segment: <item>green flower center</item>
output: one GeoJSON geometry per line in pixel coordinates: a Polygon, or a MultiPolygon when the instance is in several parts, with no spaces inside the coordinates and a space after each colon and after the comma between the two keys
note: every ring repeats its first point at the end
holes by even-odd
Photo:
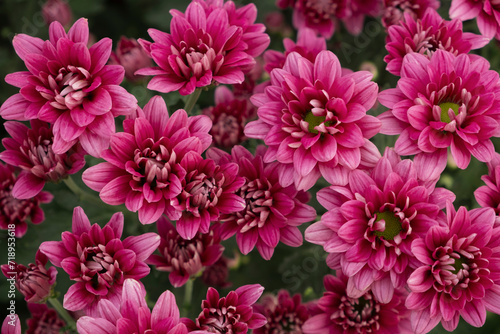
{"type": "Polygon", "coordinates": [[[459,111],[459,105],[455,103],[449,102],[445,102],[438,105],[441,109],[441,116],[440,118],[442,122],[449,123],[451,120],[448,114],[448,110],[451,108],[455,114],[456,115],[458,115],[459,111]]]}
{"type": "Polygon", "coordinates": [[[308,127],[309,132],[317,134],[319,132],[314,128],[324,122],[325,122],[326,118],[325,116],[316,116],[311,112],[313,111],[309,111],[305,116],[304,120],[309,124],[308,127]]]}
{"type": "Polygon", "coordinates": [[[386,240],[393,240],[395,236],[397,236],[402,229],[401,221],[391,212],[386,211],[381,213],[377,212],[376,215],[377,216],[376,221],[385,220],[385,227],[384,231],[374,231],[374,234],[379,237],[383,237],[386,240]]]}
{"type": "Polygon", "coordinates": [[[457,259],[456,258],[454,264],[452,265],[454,268],[453,274],[457,274],[459,271],[460,270],[464,268],[463,265],[465,263],[466,263],[465,259],[462,257],[461,257],[457,259]]]}

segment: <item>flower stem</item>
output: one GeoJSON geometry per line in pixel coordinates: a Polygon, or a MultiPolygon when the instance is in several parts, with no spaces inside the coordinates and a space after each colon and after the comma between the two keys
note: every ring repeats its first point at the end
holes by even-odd
{"type": "Polygon", "coordinates": [[[64,320],[65,321],[67,326],[74,330],[75,328],[76,330],[76,325],[75,321],[61,304],[57,298],[53,297],[52,297],[48,299],[48,300],[51,305],[64,320]]]}
{"type": "Polygon", "coordinates": [[[191,278],[186,282],[185,287],[184,295],[183,308],[183,315],[188,317],[191,306],[192,296],[193,292],[194,278],[191,278]]]}
{"type": "Polygon", "coordinates": [[[187,97],[184,109],[188,115],[189,114],[190,114],[198,99],[201,94],[202,88],[196,88],[194,92],[187,97]]]}
{"type": "Polygon", "coordinates": [[[90,203],[98,205],[102,207],[105,205],[99,198],[93,195],[86,192],[78,186],[75,182],[71,177],[71,176],[66,177],[68,178],[63,179],[63,180],[66,185],[80,200],[89,202],[90,203]]]}

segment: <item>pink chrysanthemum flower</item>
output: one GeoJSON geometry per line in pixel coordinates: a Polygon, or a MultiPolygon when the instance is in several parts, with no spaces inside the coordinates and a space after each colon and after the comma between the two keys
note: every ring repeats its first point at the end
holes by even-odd
{"type": "Polygon", "coordinates": [[[468,20],[476,18],[476,22],[479,29],[480,33],[490,39],[495,38],[500,40],[500,5],[497,1],[487,0],[480,1],[468,0],[452,0],[449,12],[450,19],[458,19],[462,21],[468,20]]]}
{"type": "Polygon", "coordinates": [[[346,1],[347,11],[348,15],[341,19],[348,32],[353,35],[360,35],[364,27],[364,21],[366,16],[375,17],[379,16],[381,9],[382,1],[376,0],[350,0],[346,1]]]}
{"type": "Polygon", "coordinates": [[[119,41],[115,51],[111,53],[110,60],[110,64],[118,64],[123,66],[125,70],[125,77],[129,80],[136,81],[144,78],[134,74],[137,70],[152,66],[152,61],[148,54],[139,43],[136,39],[122,36],[119,41]]]}
{"type": "Polygon", "coordinates": [[[481,327],[486,321],[486,310],[500,314],[500,238],[500,226],[495,224],[495,214],[493,209],[489,208],[475,209],[468,211],[462,206],[457,212],[452,205],[448,202],[446,225],[433,227],[429,230],[424,239],[417,239],[412,244],[412,250],[421,264],[412,274],[408,280],[408,286],[411,292],[406,301],[406,306],[412,310],[411,322],[415,333],[426,333],[440,322],[446,330],[451,331],[456,329],[460,316],[467,322],[476,327],[481,327]]]}
{"type": "Polygon", "coordinates": [[[220,215],[231,214],[245,209],[245,201],[235,193],[246,182],[243,178],[238,176],[238,165],[235,163],[216,164],[212,159],[204,159],[200,156],[195,154],[189,154],[181,161],[181,165],[186,172],[186,176],[181,182],[182,191],[177,197],[172,199],[170,203],[172,211],[167,212],[167,216],[173,220],[177,220],[176,224],[176,228],[180,236],[186,239],[192,239],[198,232],[205,233],[209,233],[210,223],[219,220],[220,215]]]}
{"type": "Polygon", "coordinates": [[[325,1],[309,0],[277,0],[276,3],[279,8],[284,9],[291,6],[293,9],[293,16],[292,18],[294,27],[299,30],[305,27],[313,29],[317,34],[321,35],[327,39],[331,38],[335,30],[337,19],[341,19],[349,16],[346,0],[329,0],[325,1]]]}
{"type": "Polygon", "coordinates": [[[170,11],[172,17],[170,34],[149,28],[148,32],[154,42],[138,40],[159,67],[141,69],[135,74],[148,75],[155,75],[148,85],[149,89],[165,92],[178,91],[182,95],[190,95],[197,87],[204,87],[213,83],[232,84],[243,82],[244,74],[252,69],[255,63],[254,57],[260,55],[267,47],[270,41],[269,36],[264,33],[265,27],[261,24],[254,24],[257,13],[256,7],[252,4],[236,9],[233,2],[194,0],[188,6],[184,14],[174,9],[170,11]]]}
{"type": "Polygon", "coordinates": [[[251,330],[262,327],[267,321],[265,316],[253,310],[253,305],[259,298],[263,292],[264,288],[258,284],[241,286],[234,291],[230,291],[226,297],[220,297],[216,289],[210,287],[207,292],[207,299],[202,301],[202,311],[194,322],[187,318],[185,322],[190,332],[198,330],[203,330],[209,333],[217,333],[222,334],[226,333],[237,334],[244,334],[251,330]]]}
{"type": "Polygon", "coordinates": [[[268,321],[264,326],[253,331],[254,334],[303,334],[302,326],[309,317],[309,312],[304,304],[302,304],[302,299],[300,294],[295,294],[292,298],[286,289],[278,292],[277,296],[270,294],[264,295],[257,304],[254,305],[254,309],[265,316],[268,321]]]}
{"type": "Polygon", "coordinates": [[[244,127],[247,122],[256,118],[256,113],[257,109],[246,98],[236,98],[232,91],[226,86],[220,86],[215,89],[215,106],[204,109],[203,113],[211,118],[213,125],[210,133],[213,139],[213,143],[216,147],[223,148],[230,148],[241,143],[247,139],[244,133],[244,127]]]}
{"type": "Polygon", "coordinates": [[[382,123],[381,134],[400,135],[395,144],[395,151],[401,155],[416,155],[415,159],[434,161],[441,166],[435,175],[419,175],[424,179],[437,177],[446,166],[448,146],[455,162],[459,168],[464,169],[468,166],[472,155],[484,163],[491,160],[495,150],[490,138],[500,136],[500,83],[498,73],[489,69],[489,62],[482,57],[463,54],[456,56],[446,51],[436,50],[431,59],[423,55],[414,53],[405,56],[399,81],[396,88],[384,90],[379,94],[379,102],[391,109],[378,116],[382,123]]]}
{"type": "Polygon", "coordinates": [[[352,297],[359,297],[371,289],[373,294],[378,301],[385,303],[392,299],[393,291],[404,286],[411,272],[418,264],[414,256],[411,246],[412,241],[425,235],[430,227],[439,223],[438,219],[447,200],[454,200],[455,196],[451,191],[423,184],[417,177],[417,169],[422,168],[432,168],[428,166],[417,166],[410,160],[402,160],[388,149],[385,155],[369,173],[358,170],[351,171],[347,186],[333,186],[320,190],[317,195],[318,200],[328,211],[319,222],[312,224],[305,232],[305,240],[323,246],[328,255],[327,264],[333,269],[341,269],[349,279],[347,294],[352,297]]]}
{"type": "Polygon", "coordinates": [[[302,327],[303,334],[318,334],[333,333],[356,334],[372,333],[377,334],[392,334],[396,333],[403,334],[411,334],[410,325],[409,313],[404,305],[404,300],[406,293],[405,289],[397,290],[389,302],[385,303],[378,302],[374,297],[373,293],[369,291],[357,298],[352,298],[346,294],[348,279],[341,271],[337,271],[337,277],[330,275],[324,277],[325,292],[317,303],[320,313],[313,316],[306,321],[302,327]]]}
{"type": "Polygon", "coordinates": [[[5,151],[0,152],[0,159],[11,165],[19,167],[24,171],[19,175],[12,191],[13,196],[19,199],[28,199],[34,197],[40,193],[46,182],[57,182],[71,174],[78,172],[85,165],[84,152],[79,143],[76,144],[66,152],[61,154],[55,154],[52,148],[54,136],[48,123],[42,122],[38,120],[31,120],[31,129],[22,123],[18,122],[10,121],[4,123],[5,128],[12,138],[4,138],[2,141],[5,151]]]}
{"type": "Polygon", "coordinates": [[[30,263],[27,267],[21,264],[13,263],[13,261],[8,264],[1,265],[1,270],[5,277],[9,279],[15,278],[15,285],[18,291],[22,293],[27,303],[34,303],[45,302],[51,295],[53,286],[56,281],[57,271],[55,267],[46,268],[46,266],[48,259],[44,254],[37,250],[35,261],[35,263],[30,263]]]}
{"type": "Polygon", "coordinates": [[[160,244],[158,248],[160,255],[154,254],[149,257],[146,262],[151,265],[155,266],[156,270],[170,272],[169,279],[171,284],[175,287],[179,287],[185,284],[189,278],[201,272],[205,267],[213,265],[222,255],[224,248],[220,243],[220,239],[216,233],[212,229],[206,234],[197,233],[191,240],[184,239],[178,233],[172,223],[162,216],[157,223],[158,232],[161,238],[160,244]]]}
{"type": "Polygon", "coordinates": [[[337,183],[336,176],[340,170],[357,168],[361,160],[361,149],[370,138],[379,132],[380,121],[365,112],[373,106],[377,98],[378,85],[371,81],[371,73],[363,71],[344,74],[337,57],[331,51],[321,51],[313,63],[294,51],[288,55],[283,69],[274,69],[271,74],[271,85],[266,88],[264,93],[256,94],[252,97],[252,101],[258,108],[259,120],[246,124],[245,133],[248,137],[263,139],[269,148],[264,157],[264,163],[276,160],[280,163],[279,172],[281,185],[286,187],[294,182],[298,190],[306,190],[312,187],[321,175],[332,184],[337,183]]]}
{"type": "Polygon", "coordinates": [[[439,0],[384,0],[383,5],[382,22],[383,26],[387,28],[393,25],[396,25],[405,20],[405,14],[409,15],[415,20],[423,17],[426,10],[430,8],[437,10],[440,6],[439,0]]]}
{"type": "Polygon", "coordinates": [[[477,49],[484,46],[489,42],[488,38],[475,34],[462,31],[462,23],[457,19],[451,21],[447,21],[441,18],[439,14],[433,9],[429,7],[421,19],[416,19],[409,13],[404,13],[404,20],[397,25],[393,25],[388,28],[388,34],[386,42],[386,48],[389,54],[385,56],[384,60],[387,64],[386,70],[395,75],[399,76],[404,56],[410,52],[414,52],[422,54],[430,58],[435,50],[439,49],[451,52],[455,55],[466,53],[473,49],[477,49]]]}
{"type": "Polygon", "coordinates": [[[211,137],[208,133],[212,125],[210,119],[206,116],[198,116],[188,117],[187,113],[181,109],[169,116],[165,102],[161,97],[155,96],[146,105],[143,111],[139,110],[140,117],[124,120],[124,132],[114,134],[111,139],[111,144],[108,150],[103,151],[102,156],[107,161],[86,169],[82,177],[87,186],[96,191],[100,191],[100,198],[106,203],[112,205],[119,205],[124,203],[128,210],[138,212],[140,223],[147,224],[157,221],[159,217],[170,209],[170,201],[182,192],[182,182],[186,175],[186,170],[181,166],[180,162],[188,152],[200,155],[211,143],[211,137]]]}
{"type": "Polygon", "coordinates": [[[490,208],[494,208],[496,215],[500,215],[500,154],[495,153],[492,160],[488,164],[488,174],[481,177],[481,179],[487,184],[478,188],[474,193],[476,200],[481,207],[490,208]]]}
{"type": "Polygon", "coordinates": [[[53,124],[54,142],[52,148],[56,154],[65,153],[79,141],[88,154],[99,157],[102,150],[108,147],[110,138],[115,131],[114,117],[132,113],[137,107],[136,98],[119,85],[123,79],[124,71],[123,67],[115,65],[106,65],[111,52],[112,42],[109,38],[104,38],[88,49],[89,30],[87,20],[82,18],[77,21],[67,33],[59,22],[53,22],[49,28],[50,39],[46,41],[23,34],[15,35],[13,43],[16,52],[25,63],[29,71],[19,72],[8,74],[5,79],[10,84],[20,88],[20,93],[13,95],[0,107],[0,117],[11,120],[25,120],[38,119],[53,124]]]}
{"type": "Polygon", "coordinates": [[[56,311],[52,308],[48,308],[46,304],[28,303],[27,305],[29,310],[31,314],[31,318],[26,321],[28,328],[25,333],[28,334],[58,334],[62,333],[69,334],[68,330],[63,332],[63,328],[66,327],[66,323],[61,319],[59,317],[56,311]]]}
{"type": "Polygon", "coordinates": [[[206,285],[217,288],[226,288],[231,286],[233,284],[228,280],[229,274],[229,269],[238,266],[239,257],[233,258],[233,259],[225,257],[223,254],[214,264],[204,269],[201,279],[206,285]]]}
{"type": "MultiPolygon", "coordinates": [[[[99,302],[96,314],[91,316],[84,316],[78,319],[77,324],[78,333],[83,334],[144,334],[148,333],[165,334],[187,334],[188,332],[185,325],[180,320],[180,316],[178,307],[173,293],[168,290],[161,294],[151,312],[146,302],[146,292],[141,283],[133,279],[125,279],[120,302],[114,303],[108,300],[102,300],[99,302]]],[[[210,334],[203,331],[196,334],[210,334]]]]}
{"type": "Polygon", "coordinates": [[[27,220],[34,224],[39,224],[43,222],[45,218],[44,212],[39,206],[43,203],[50,203],[54,196],[48,192],[42,191],[32,198],[26,199],[15,199],[12,193],[17,179],[14,166],[8,165],[0,164],[0,229],[7,230],[13,230],[16,237],[21,237],[27,232],[27,220]]]}
{"type": "Polygon", "coordinates": [[[245,182],[237,192],[244,200],[244,210],[230,214],[222,215],[220,220],[222,223],[218,231],[224,240],[236,234],[236,239],[240,250],[243,254],[247,254],[256,247],[263,258],[269,260],[272,256],[275,248],[280,241],[292,247],[299,247],[302,243],[302,235],[297,226],[313,220],[317,217],[314,208],[305,204],[308,200],[307,193],[298,190],[292,185],[283,188],[279,182],[278,163],[264,163],[263,159],[267,149],[263,146],[259,146],[254,157],[250,152],[241,146],[235,146],[230,154],[217,149],[210,149],[206,154],[218,162],[235,162],[240,166],[239,175],[244,178],[245,182]]]}
{"type": "Polygon", "coordinates": [[[73,213],[72,232],[62,232],[62,241],[47,241],[40,244],[40,249],[55,266],[63,268],[68,274],[71,280],[76,281],[69,289],[64,297],[63,307],[70,311],[85,310],[88,316],[96,314],[98,300],[107,299],[114,303],[118,302],[122,293],[122,286],[126,278],[140,279],[149,274],[150,269],[145,261],[154,251],[160,243],[160,237],[154,233],[148,233],[138,236],[131,236],[121,241],[124,220],[122,213],[115,213],[107,224],[102,228],[97,224],[92,225],[81,207],[76,207],[73,213]]]}
{"type": "Polygon", "coordinates": [[[324,37],[317,36],[314,30],[306,27],[299,30],[297,34],[297,43],[293,42],[290,38],[286,38],[282,41],[285,49],[284,53],[274,50],[267,50],[263,56],[265,63],[264,69],[269,73],[275,68],[283,68],[287,56],[292,52],[296,52],[310,61],[314,62],[318,54],[322,51],[327,50],[326,41],[324,37]]]}

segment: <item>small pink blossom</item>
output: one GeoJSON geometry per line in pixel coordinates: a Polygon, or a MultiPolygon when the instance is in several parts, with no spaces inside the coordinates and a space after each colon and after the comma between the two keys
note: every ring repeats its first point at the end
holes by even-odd
{"type": "Polygon", "coordinates": [[[2,334],[20,334],[22,333],[21,329],[21,325],[18,314],[8,314],[4,320],[2,324],[1,331],[2,334]]]}
{"type": "Polygon", "coordinates": [[[139,118],[124,120],[124,132],[117,133],[112,136],[109,149],[105,150],[102,154],[106,162],[100,163],[85,170],[82,177],[86,185],[92,189],[100,192],[100,198],[106,203],[112,205],[119,205],[124,203],[128,210],[138,213],[140,222],[144,224],[154,223],[163,214],[173,210],[169,202],[183,192],[182,183],[188,173],[181,163],[185,156],[199,155],[210,146],[212,140],[208,133],[212,125],[210,119],[206,116],[193,116],[189,117],[185,111],[181,109],[169,116],[165,102],[161,97],[155,96],[147,103],[143,111],[139,110],[139,118]]]}
{"type": "Polygon", "coordinates": [[[382,1],[376,0],[347,0],[346,3],[347,10],[345,11],[349,14],[345,17],[341,19],[348,32],[353,35],[360,35],[364,27],[365,16],[378,17],[380,13],[381,9],[382,1]]]}
{"type": "Polygon", "coordinates": [[[70,311],[85,310],[86,314],[92,316],[98,313],[98,301],[105,299],[113,303],[119,302],[122,291],[124,280],[128,278],[140,279],[148,275],[150,270],[145,261],[159,245],[160,237],[154,233],[146,233],[139,236],[131,236],[121,241],[124,220],[122,213],[115,213],[107,224],[102,228],[97,224],[91,225],[87,216],[81,207],[76,207],[73,213],[72,232],[62,232],[62,241],[46,241],[41,244],[40,249],[55,266],[63,268],[71,280],[75,281],[64,296],[64,308],[70,311]]]}
{"type": "MultiPolygon", "coordinates": [[[[83,334],[147,334],[151,333],[162,334],[187,334],[186,326],[180,321],[180,316],[178,307],[173,293],[168,290],[161,294],[151,312],[146,302],[146,292],[141,283],[133,279],[126,279],[124,282],[120,302],[115,303],[104,299],[99,302],[96,313],[91,316],[84,316],[78,319],[77,324],[78,333],[83,334]]],[[[195,334],[211,334],[204,331],[200,331],[195,334]]]]}
{"type": "MultiPolygon", "coordinates": [[[[391,135],[400,135],[395,144],[395,151],[401,155],[416,155],[415,160],[432,161],[440,166],[440,171],[444,170],[447,160],[447,150],[450,149],[453,159],[459,168],[464,169],[468,167],[472,155],[482,162],[487,162],[491,160],[495,151],[491,138],[500,136],[500,82],[498,72],[489,69],[489,62],[482,57],[463,54],[456,56],[449,52],[437,49],[431,59],[416,53],[407,54],[403,61],[400,78],[396,88],[388,89],[379,94],[379,102],[390,109],[379,116],[382,123],[381,133],[391,135]]],[[[423,175],[418,175],[423,179],[436,177],[436,175],[423,175]]]]}
{"type": "Polygon", "coordinates": [[[158,66],[139,70],[136,74],[154,76],[147,86],[151,89],[166,93],[177,90],[182,95],[189,95],[197,88],[209,86],[213,83],[231,84],[242,83],[244,79],[244,74],[250,71],[255,63],[254,58],[261,54],[267,47],[270,41],[269,37],[265,32],[264,24],[254,24],[258,11],[253,3],[237,9],[232,1],[216,1],[194,0],[188,6],[185,13],[175,10],[169,11],[172,16],[170,34],[154,29],[147,30],[154,42],[139,39],[140,43],[158,66]]]}
{"type": "Polygon", "coordinates": [[[406,305],[412,312],[411,318],[413,330],[417,333],[427,333],[440,322],[446,330],[451,331],[455,330],[461,317],[472,326],[479,327],[484,325],[486,318],[486,311],[500,314],[500,238],[500,226],[495,225],[495,214],[493,209],[489,208],[475,209],[468,211],[462,206],[456,212],[452,205],[448,202],[446,225],[442,226],[437,225],[430,228],[424,239],[417,239],[412,244],[412,250],[421,264],[411,275],[408,280],[408,286],[411,292],[406,301],[406,305]]]}
{"type": "Polygon", "coordinates": [[[271,294],[264,295],[257,304],[254,305],[254,309],[265,316],[268,321],[264,326],[253,331],[254,334],[276,334],[280,333],[297,334],[303,334],[302,327],[304,323],[309,317],[309,312],[305,305],[302,304],[302,299],[300,294],[296,294],[292,297],[287,290],[281,289],[276,296],[271,294]]]}
{"type": "Polygon", "coordinates": [[[238,190],[237,194],[244,200],[244,209],[240,211],[222,215],[220,220],[222,223],[218,231],[223,240],[227,239],[236,234],[236,240],[241,253],[247,254],[256,247],[263,258],[268,260],[272,257],[275,248],[280,241],[292,247],[299,247],[302,243],[303,238],[298,226],[315,219],[316,215],[314,208],[305,204],[309,198],[305,192],[297,190],[293,185],[282,187],[279,182],[278,162],[264,163],[263,158],[267,152],[265,146],[258,146],[255,156],[241,146],[235,146],[229,154],[217,149],[210,149],[207,153],[208,157],[213,157],[218,163],[227,162],[235,162],[240,166],[239,175],[244,178],[245,182],[238,190]]]}
{"type": "Polygon", "coordinates": [[[435,51],[439,49],[451,52],[455,55],[464,53],[468,53],[473,49],[483,48],[489,41],[489,39],[480,35],[462,31],[462,24],[460,20],[456,19],[451,21],[447,21],[440,17],[436,10],[429,7],[421,18],[416,19],[409,13],[404,13],[404,19],[398,24],[389,27],[385,46],[389,54],[384,57],[384,60],[387,64],[386,70],[395,75],[399,76],[404,56],[410,52],[414,52],[422,54],[430,58],[435,51]]]}
{"type": "Polygon", "coordinates": [[[476,18],[477,26],[481,34],[490,39],[495,38],[500,40],[500,4],[495,1],[487,0],[478,1],[470,0],[452,0],[450,9],[449,10],[449,16],[453,19],[457,19],[464,21],[476,18]]]}
{"type": "Polygon", "coordinates": [[[119,85],[123,79],[124,71],[123,67],[116,65],[106,65],[111,52],[112,42],[109,38],[105,38],[96,43],[89,49],[87,45],[89,38],[88,21],[81,17],[70,29],[67,34],[59,22],[53,22],[49,28],[49,40],[45,41],[23,34],[16,35],[12,43],[19,57],[24,61],[28,71],[16,72],[7,75],[5,79],[7,83],[20,88],[20,92],[7,99],[0,108],[0,116],[9,120],[25,120],[38,119],[51,124],[54,137],[52,148],[55,154],[61,154],[66,152],[79,142],[88,154],[99,157],[102,150],[108,148],[110,137],[115,131],[115,117],[133,112],[137,106],[136,98],[119,85]]]}
{"type": "Polygon", "coordinates": [[[500,154],[495,153],[492,160],[488,164],[488,174],[481,177],[481,179],[487,184],[478,188],[474,193],[476,200],[481,207],[490,208],[494,208],[496,215],[500,215],[500,154]]]}
{"type": "Polygon", "coordinates": [[[338,182],[337,175],[345,169],[354,169],[360,165],[362,158],[362,149],[367,145],[368,139],[378,133],[381,123],[376,117],[367,114],[367,110],[373,106],[376,100],[378,88],[377,84],[371,81],[371,73],[363,71],[346,73],[342,71],[338,58],[331,51],[321,51],[313,63],[295,51],[288,55],[283,69],[274,69],[271,73],[271,84],[266,88],[264,93],[255,94],[251,100],[258,108],[258,120],[248,123],[244,133],[251,138],[261,139],[270,147],[263,158],[266,163],[276,160],[280,163],[279,172],[281,185],[286,187],[295,182],[297,190],[308,190],[322,176],[332,184],[338,182]]]}
{"type": "Polygon", "coordinates": [[[48,259],[44,254],[37,250],[35,263],[30,263],[27,267],[21,264],[18,264],[11,260],[8,264],[1,265],[1,270],[5,277],[9,279],[15,278],[15,285],[18,291],[22,293],[27,303],[43,303],[51,296],[53,286],[56,281],[57,272],[56,268],[51,266],[47,270],[46,266],[48,259]]]}
{"type": "Polygon", "coordinates": [[[13,189],[18,178],[15,172],[16,169],[13,166],[0,163],[0,229],[6,230],[10,229],[9,236],[21,237],[27,232],[27,222],[30,221],[34,224],[39,224],[43,222],[45,218],[45,214],[39,206],[43,203],[49,203],[53,200],[53,195],[44,191],[39,192],[36,196],[28,199],[18,199],[13,196],[13,189]]]}
{"type": "Polygon", "coordinates": [[[247,139],[244,133],[244,128],[246,123],[256,118],[257,109],[246,98],[237,98],[227,86],[220,86],[215,89],[215,106],[204,109],[203,113],[211,118],[213,125],[210,133],[213,138],[213,143],[216,147],[223,148],[230,148],[241,143],[247,139]]]}
{"type": "Polygon", "coordinates": [[[253,306],[262,294],[264,288],[257,284],[241,286],[234,291],[230,291],[226,297],[221,297],[215,288],[209,287],[207,294],[207,299],[202,301],[202,311],[194,322],[186,318],[186,324],[190,332],[201,330],[211,333],[221,333],[244,334],[252,329],[254,330],[263,326],[267,321],[265,316],[253,310],[253,306]]]}
{"type": "Polygon", "coordinates": [[[436,10],[441,6],[439,0],[383,0],[383,5],[382,22],[383,26],[387,28],[393,25],[397,25],[405,20],[405,14],[410,16],[415,20],[419,19],[423,17],[426,10],[429,8],[436,10]]]}
{"type": "Polygon", "coordinates": [[[360,297],[352,298],[346,294],[348,283],[347,277],[343,275],[341,271],[337,271],[337,277],[330,275],[324,276],[324,280],[325,291],[317,304],[319,313],[309,318],[302,327],[303,334],[320,334],[333,333],[356,334],[372,333],[377,334],[392,334],[396,333],[403,334],[411,334],[410,325],[409,313],[404,305],[404,299],[407,293],[404,289],[396,290],[393,296],[387,303],[381,303],[376,300],[372,292],[368,291],[360,297]]]}
{"type": "Polygon", "coordinates": [[[20,167],[23,171],[19,176],[12,191],[13,196],[19,199],[28,199],[37,196],[42,190],[46,182],[58,182],[66,177],[79,171],[85,165],[84,152],[79,143],[76,144],[66,152],[61,154],[55,154],[52,148],[54,137],[52,130],[47,123],[36,120],[30,120],[31,128],[19,122],[9,121],[4,123],[5,128],[12,138],[6,138],[2,139],[2,143],[6,150],[0,153],[0,159],[11,165],[20,167]]]}
{"type": "Polygon", "coordinates": [[[198,233],[190,240],[185,239],[180,236],[172,223],[162,216],[157,223],[158,232],[161,238],[160,244],[158,248],[160,255],[154,254],[149,257],[146,262],[155,266],[156,270],[170,272],[169,279],[170,283],[175,287],[179,287],[185,284],[191,276],[194,276],[201,272],[205,267],[213,265],[221,256],[224,250],[217,233],[212,229],[206,234],[198,233]]]}
{"type": "Polygon", "coordinates": [[[229,272],[230,268],[238,267],[239,256],[235,254],[236,258],[228,258],[222,255],[215,263],[208,267],[204,269],[201,279],[206,285],[217,288],[226,288],[231,286],[233,284],[228,280],[229,276],[229,272]]]}
{"type": "Polygon", "coordinates": [[[298,30],[306,27],[313,29],[317,34],[321,35],[327,39],[330,39],[335,31],[337,23],[337,19],[341,19],[349,16],[346,0],[330,0],[326,1],[308,0],[277,0],[276,3],[279,8],[284,9],[291,6],[293,9],[293,16],[292,18],[294,27],[298,30]]]}
{"type": "Polygon", "coordinates": [[[152,61],[148,54],[138,42],[133,38],[127,38],[123,35],[119,41],[115,51],[111,53],[111,59],[110,57],[111,64],[118,64],[123,66],[125,70],[125,77],[129,80],[136,81],[144,77],[138,76],[134,74],[137,70],[152,66],[152,61]]]}
{"type": "Polygon", "coordinates": [[[63,333],[67,334],[68,331],[61,332],[66,325],[66,323],[61,319],[60,319],[57,313],[54,309],[48,308],[46,304],[28,303],[28,308],[30,312],[32,317],[26,321],[29,328],[26,330],[26,334],[56,334],[63,333]]]}
{"type": "Polygon", "coordinates": [[[72,13],[71,8],[66,0],[47,0],[42,7],[42,14],[46,24],[49,25],[55,21],[59,22],[65,27],[69,26],[72,22],[72,13]]]}
{"type": "Polygon", "coordinates": [[[424,236],[431,226],[439,225],[439,217],[444,214],[440,211],[445,206],[446,200],[454,200],[454,194],[448,190],[423,183],[417,176],[418,168],[432,168],[427,165],[419,166],[410,160],[402,160],[393,152],[388,149],[383,157],[370,172],[355,170],[350,172],[348,185],[344,186],[333,186],[319,191],[317,195],[318,201],[329,211],[322,216],[320,221],[313,224],[306,229],[305,236],[307,241],[321,245],[328,252],[327,265],[333,269],[341,269],[348,278],[347,294],[355,299],[370,290],[376,300],[386,304],[391,300],[395,290],[404,287],[407,279],[418,264],[411,246],[413,241],[424,236]]]}

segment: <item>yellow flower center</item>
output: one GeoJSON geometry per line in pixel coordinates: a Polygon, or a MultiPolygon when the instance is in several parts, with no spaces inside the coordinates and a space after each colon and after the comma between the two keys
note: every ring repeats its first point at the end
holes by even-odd
{"type": "Polygon", "coordinates": [[[441,109],[441,116],[440,118],[442,122],[449,123],[451,120],[448,114],[448,110],[451,109],[452,109],[456,116],[459,112],[459,105],[455,103],[449,102],[445,102],[438,105],[441,109]]]}

